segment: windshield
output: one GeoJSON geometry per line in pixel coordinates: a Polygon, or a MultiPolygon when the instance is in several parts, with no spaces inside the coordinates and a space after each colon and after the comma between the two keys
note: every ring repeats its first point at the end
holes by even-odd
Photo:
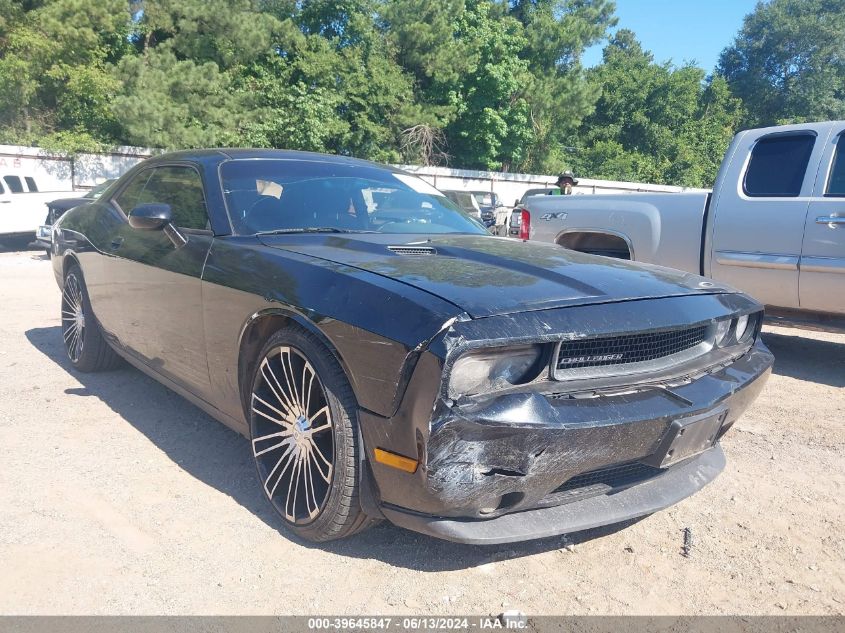
{"type": "Polygon", "coordinates": [[[473,195],[480,206],[486,206],[491,207],[496,205],[496,201],[495,194],[488,192],[473,192],[472,196],[473,195]]]}
{"type": "Polygon", "coordinates": [[[427,234],[432,233],[486,233],[484,226],[458,208],[442,194],[419,178],[373,166],[302,160],[241,159],[223,163],[220,169],[222,185],[231,219],[238,233],[331,231],[427,234]]]}

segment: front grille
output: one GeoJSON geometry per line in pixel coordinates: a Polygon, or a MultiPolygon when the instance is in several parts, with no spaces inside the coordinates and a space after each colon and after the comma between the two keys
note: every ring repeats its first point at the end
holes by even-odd
{"type": "Polygon", "coordinates": [[[708,326],[698,326],[689,328],[647,333],[634,334],[561,342],[556,365],[558,370],[567,370],[592,367],[602,367],[651,361],[671,356],[695,347],[704,341],[708,330],[708,326]]]}
{"type": "Polygon", "coordinates": [[[597,470],[574,476],[553,491],[553,493],[564,492],[595,485],[603,485],[610,489],[618,488],[642,481],[660,473],[660,469],[640,463],[630,463],[597,470]]]}
{"type": "Polygon", "coordinates": [[[639,463],[629,463],[616,466],[603,468],[574,476],[547,495],[540,502],[539,507],[547,507],[566,504],[592,497],[604,495],[643,482],[659,475],[664,472],[658,468],[639,463]]]}

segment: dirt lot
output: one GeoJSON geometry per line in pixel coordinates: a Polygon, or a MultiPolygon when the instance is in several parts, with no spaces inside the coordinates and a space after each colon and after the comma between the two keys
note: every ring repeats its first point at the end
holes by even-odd
{"type": "Polygon", "coordinates": [[[574,549],[561,539],[490,548],[454,545],[383,525],[343,542],[314,547],[282,533],[256,482],[247,441],[134,369],[123,369],[110,374],[84,375],[70,370],[61,346],[57,289],[47,259],[39,252],[0,252],[0,533],[0,614],[454,613],[497,614],[507,608],[534,614],[688,614],[711,613],[776,614],[845,614],[845,337],[768,327],[763,337],[778,357],[774,374],[761,398],[724,440],[729,466],[713,484],[678,506],[621,529],[574,535],[574,549]],[[683,528],[693,531],[692,556],[682,557],[683,528]]]}

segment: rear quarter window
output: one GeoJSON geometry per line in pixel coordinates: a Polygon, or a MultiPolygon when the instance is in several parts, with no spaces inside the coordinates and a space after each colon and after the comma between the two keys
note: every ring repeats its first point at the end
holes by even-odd
{"type": "Polygon", "coordinates": [[[796,197],[800,195],[808,165],[816,137],[814,133],[799,133],[797,134],[785,134],[763,137],[754,145],[743,183],[744,193],[749,196],[760,197],[796,197]]]}
{"type": "Polygon", "coordinates": [[[845,135],[840,135],[837,139],[836,144],[836,148],[826,190],[825,195],[831,197],[845,197],[845,135]]]}

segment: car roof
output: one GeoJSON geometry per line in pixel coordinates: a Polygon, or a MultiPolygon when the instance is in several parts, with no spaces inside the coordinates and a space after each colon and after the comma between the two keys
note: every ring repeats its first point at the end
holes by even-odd
{"type": "Polygon", "coordinates": [[[275,149],[247,148],[209,148],[205,149],[181,150],[157,155],[148,160],[147,164],[174,161],[187,161],[203,163],[218,163],[231,160],[267,159],[313,161],[347,165],[353,165],[380,168],[391,172],[404,173],[400,170],[387,165],[352,157],[302,151],[275,149]]]}

